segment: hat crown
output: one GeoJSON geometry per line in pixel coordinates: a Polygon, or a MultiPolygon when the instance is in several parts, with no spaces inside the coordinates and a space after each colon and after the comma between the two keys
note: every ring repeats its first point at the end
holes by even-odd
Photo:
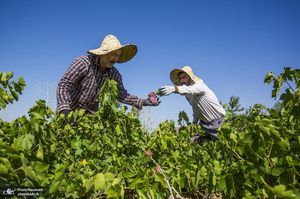
{"type": "Polygon", "coordinates": [[[184,66],[181,70],[185,72],[193,75],[193,72],[190,66],[184,66]]]}
{"type": "Polygon", "coordinates": [[[102,49],[104,51],[111,51],[109,50],[114,49],[121,48],[122,46],[118,39],[117,40],[116,36],[112,35],[107,35],[104,39],[100,47],[100,49],[102,49]]]}
{"type": "Polygon", "coordinates": [[[137,51],[137,46],[133,44],[121,45],[120,41],[118,40],[116,36],[112,35],[107,35],[103,40],[100,47],[97,49],[86,51],[90,54],[98,56],[103,55],[105,55],[116,50],[117,50],[121,49],[122,51],[121,55],[120,55],[117,63],[122,63],[126,62],[130,60],[136,55],[137,51]]]}
{"type": "Polygon", "coordinates": [[[179,86],[181,85],[180,80],[178,76],[178,75],[180,72],[184,72],[190,77],[193,82],[202,81],[203,83],[203,80],[193,74],[192,68],[189,66],[185,66],[181,69],[177,68],[171,71],[170,76],[171,81],[176,85],[179,86]]]}

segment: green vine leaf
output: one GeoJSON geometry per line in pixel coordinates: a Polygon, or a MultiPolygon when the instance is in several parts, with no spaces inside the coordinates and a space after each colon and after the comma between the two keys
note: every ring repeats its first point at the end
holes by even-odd
{"type": "Polygon", "coordinates": [[[106,185],[105,178],[103,173],[99,173],[96,175],[95,176],[94,184],[95,190],[101,191],[105,190],[106,185]]]}

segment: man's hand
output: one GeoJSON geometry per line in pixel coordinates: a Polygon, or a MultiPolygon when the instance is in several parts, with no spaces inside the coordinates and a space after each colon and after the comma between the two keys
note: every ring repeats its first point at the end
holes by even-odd
{"type": "Polygon", "coordinates": [[[66,109],[64,111],[63,109],[60,113],[60,114],[64,114],[65,115],[65,119],[71,111],[66,109]]]}
{"type": "MultiPolygon", "coordinates": [[[[146,99],[143,104],[143,106],[158,106],[160,103],[160,101],[157,101],[157,103],[153,103],[148,99],[146,99]]],[[[158,100],[158,99],[157,98],[157,100],[158,100]]]]}
{"type": "Polygon", "coordinates": [[[167,96],[165,95],[170,95],[170,94],[175,92],[175,87],[173,86],[164,86],[160,88],[159,87],[159,91],[162,95],[167,96]]]}
{"type": "Polygon", "coordinates": [[[65,116],[64,124],[67,125],[67,124],[71,124],[75,121],[74,120],[72,117],[70,121],[69,122],[67,118],[68,114],[72,111],[70,110],[63,110],[59,112],[61,113],[59,114],[64,114],[65,116]]]}

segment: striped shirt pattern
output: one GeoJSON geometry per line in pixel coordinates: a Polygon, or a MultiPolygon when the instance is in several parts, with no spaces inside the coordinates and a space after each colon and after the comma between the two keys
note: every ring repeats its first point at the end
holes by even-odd
{"type": "Polygon", "coordinates": [[[91,113],[95,113],[99,106],[99,96],[103,85],[107,76],[110,80],[114,79],[117,83],[117,87],[119,92],[117,97],[118,101],[130,105],[132,105],[141,110],[144,102],[144,100],[132,95],[128,94],[126,89],[124,87],[121,74],[119,72],[114,66],[111,69],[107,68],[106,74],[102,75],[98,61],[94,56],[90,55],[84,55],[77,58],[73,61],[68,69],[60,81],[57,88],[57,111],[67,110],[71,110],[82,109],[91,113]]]}

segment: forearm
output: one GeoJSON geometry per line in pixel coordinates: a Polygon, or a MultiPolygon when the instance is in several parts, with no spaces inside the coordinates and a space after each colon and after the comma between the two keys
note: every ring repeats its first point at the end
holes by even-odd
{"type": "Polygon", "coordinates": [[[138,97],[133,95],[127,94],[129,93],[123,94],[119,93],[119,94],[118,98],[117,98],[119,102],[134,106],[140,110],[142,109],[143,104],[145,100],[145,99],[138,98],[138,97]]]}
{"type": "Polygon", "coordinates": [[[199,85],[194,85],[196,84],[189,86],[184,85],[182,86],[176,86],[175,89],[175,91],[177,87],[177,92],[175,93],[183,94],[187,94],[200,95],[204,93],[204,92],[199,85]]]}

